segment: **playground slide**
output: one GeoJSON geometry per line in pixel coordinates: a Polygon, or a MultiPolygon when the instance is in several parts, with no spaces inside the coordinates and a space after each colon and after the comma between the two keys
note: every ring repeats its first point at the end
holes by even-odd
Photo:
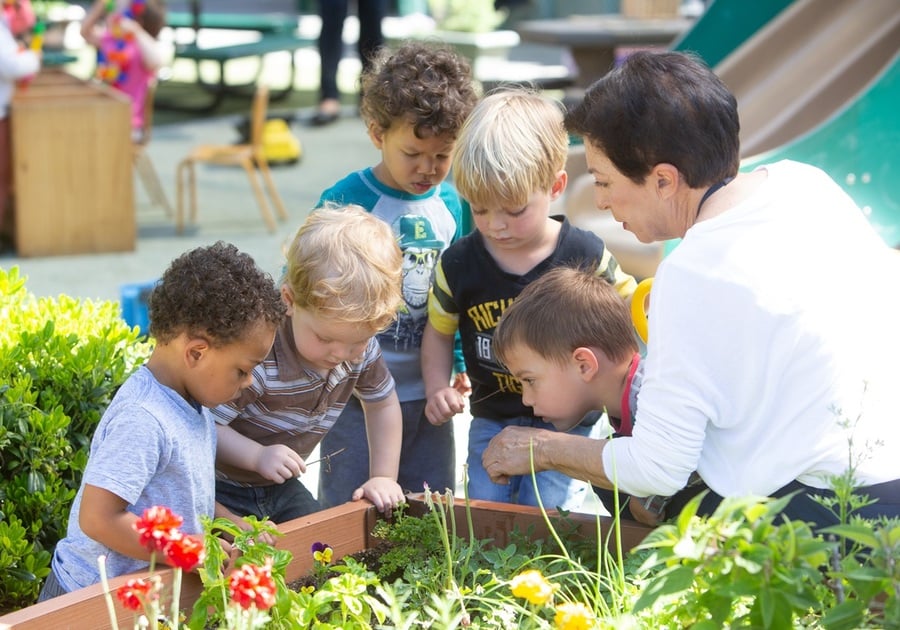
{"type": "Polygon", "coordinates": [[[900,50],[889,65],[852,103],[822,125],[778,148],[743,160],[741,170],[750,170],[760,165],[784,159],[791,159],[816,165],[824,170],[841,185],[863,211],[884,241],[890,246],[900,249],[900,150],[900,118],[897,107],[900,102],[900,50]]]}
{"type": "Polygon", "coordinates": [[[900,47],[900,3],[895,0],[796,0],[713,68],[737,98],[742,127],[741,138],[742,157],[750,156],[779,147],[820,125],[849,104],[879,75],[888,67],[900,47]]]}

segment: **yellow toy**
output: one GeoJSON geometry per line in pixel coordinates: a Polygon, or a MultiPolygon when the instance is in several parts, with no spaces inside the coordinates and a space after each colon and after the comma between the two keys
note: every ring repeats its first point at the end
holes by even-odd
{"type": "Polygon", "coordinates": [[[633,324],[636,331],[645,345],[647,343],[648,335],[647,308],[649,294],[653,283],[653,277],[642,280],[633,293],[631,304],[631,312],[633,324]]]}
{"type": "Polygon", "coordinates": [[[299,141],[292,133],[286,121],[280,118],[274,118],[267,121],[263,128],[263,149],[269,164],[296,164],[302,156],[302,149],[299,141]]]}

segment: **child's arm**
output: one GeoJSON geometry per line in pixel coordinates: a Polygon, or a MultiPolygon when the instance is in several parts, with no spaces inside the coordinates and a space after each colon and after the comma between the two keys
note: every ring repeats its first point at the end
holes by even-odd
{"type": "Polygon", "coordinates": [[[120,21],[121,28],[125,31],[133,34],[141,55],[141,61],[146,70],[154,72],[160,68],[163,64],[163,58],[157,40],[144,30],[139,23],[123,16],[120,21]]]}
{"type": "Polygon", "coordinates": [[[396,391],[377,403],[361,401],[364,412],[369,445],[370,477],[361,487],[355,490],[351,498],[353,500],[365,498],[372,502],[379,511],[388,515],[395,507],[405,501],[403,490],[396,481],[398,477],[403,425],[401,410],[396,391]]]}
{"type": "Polygon", "coordinates": [[[427,401],[425,409],[426,418],[434,425],[442,425],[451,419],[454,415],[463,411],[465,400],[463,394],[457,389],[450,385],[451,374],[453,365],[453,354],[454,336],[440,333],[428,322],[425,328],[421,347],[422,369],[427,401]]]}
{"type": "Polygon", "coordinates": [[[94,47],[98,47],[100,43],[100,32],[98,28],[98,24],[104,17],[106,13],[106,0],[95,0],[82,21],[80,33],[86,42],[94,47]]]}
{"type": "Polygon", "coordinates": [[[293,449],[281,444],[265,446],[239,433],[229,426],[216,423],[217,438],[216,461],[241,469],[253,471],[275,483],[282,483],[290,479],[295,478],[306,472],[305,462],[293,449]]]}
{"type": "MultiPolygon", "coordinates": [[[[150,561],[152,553],[140,543],[139,535],[133,528],[134,523],[138,520],[138,516],[126,510],[128,502],[108,490],[85,483],[79,513],[79,526],[86,535],[114,551],[133,558],[150,561]]],[[[165,558],[157,558],[164,562],[165,558]]]]}

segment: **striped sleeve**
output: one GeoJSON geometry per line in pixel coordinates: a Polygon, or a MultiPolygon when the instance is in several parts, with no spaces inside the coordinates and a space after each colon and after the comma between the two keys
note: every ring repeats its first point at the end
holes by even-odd
{"type": "Polygon", "coordinates": [[[454,335],[458,329],[459,319],[459,311],[453,299],[452,294],[443,269],[442,260],[439,260],[435,270],[434,279],[428,302],[428,321],[437,331],[445,335],[454,335]]]}
{"type": "Polygon", "coordinates": [[[623,270],[608,248],[604,248],[603,256],[596,270],[596,275],[601,276],[613,286],[621,297],[627,299],[631,297],[637,286],[635,278],[623,270]]]}

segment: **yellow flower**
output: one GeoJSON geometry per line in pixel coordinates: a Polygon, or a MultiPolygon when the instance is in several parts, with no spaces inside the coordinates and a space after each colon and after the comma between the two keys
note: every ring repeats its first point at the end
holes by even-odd
{"type": "Polygon", "coordinates": [[[550,584],[538,570],[527,570],[514,577],[510,584],[513,595],[523,598],[535,605],[545,604],[551,597],[558,586],[550,584]]]}
{"type": "Polygon", "coordinates": [[[314,554],[316,560],[324,564],[328,564],[332,561],[333,549],[329,547],[325,549],[314,554]]]}
{"type": "Polygon", "coordinates": [[[315,590],[315,586],[311,585],[305,585],[307,586],[302,586],[300,590],[301,593],[310,594],[314,592],[315,590]]]}
{"type": "Polygon", "coordinates": [[[315,561],[324,565],[330,564],[333,554],[333,550],[331,546],[320,542],[313,543],[313,545],[311,550],[315,561]]]}
{"type": "Polygon", "coordinates": [[[592,611],[584,604],[580,602],[574,603],[566,602],[556,606],[556,614],[554,620],[556,630],[590,630],[596,621],[592,611]]]}

